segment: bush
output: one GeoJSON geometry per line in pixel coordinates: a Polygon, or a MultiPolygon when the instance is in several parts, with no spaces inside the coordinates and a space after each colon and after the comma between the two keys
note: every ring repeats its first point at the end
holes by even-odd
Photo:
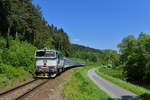
{"type": "Polygon", "coordinates": [[[9,80],[4,74],[0,74],[0,87],[8,86],[9,84],[9,80]]]}
{"type": "MultiPolygon", "coordinates": [[[[12,40],[12,38],[10,37],[8,42],[9,46],[8,47],[10,48],[6,48],[0,49],[0,87],[11,86],[19,82],[26,80],[32,76],[30,75],[34,73],[34,64],[35,60],[34,57],[34,53],[36,49],[34,46],[26,42],[21,42],[18,40],[12,40]]],[[[4,40],[3,38],[1,41],[0,39],[0,45],[4,40]]]]}
{"type": "Polygon", "coordinates": [[[2,37],[0,37],[0,49],[1,49],[5,48],[7,44],[6,40],[2,37]]]}
{"type": "Polygon", "coordinates": [[[21,82],[28,79],[28,78],[32,76],[26,71],[25,71],[23,67],[16,68],[12,66],[3,64],[0,64],[0,74],[1,72],[0,77],[1,80],[0,81],[0,86],[5,86],[12,85],[18,82],[21,82]]]}
{"type": "Polygon", "coordinates": [[[21,42],[17,40],[10,40],[10,45],[8,50],[8,48],[4,49],[1,55],[2,61],[5,64],[10,65],[16,68],[18,67],[22,67],[20,66],[25,67],[23,68],[29,72],[33,73],[34,69],[34,53],[36,49],[37,48],[32,45],[26,42],[21,42]]]}

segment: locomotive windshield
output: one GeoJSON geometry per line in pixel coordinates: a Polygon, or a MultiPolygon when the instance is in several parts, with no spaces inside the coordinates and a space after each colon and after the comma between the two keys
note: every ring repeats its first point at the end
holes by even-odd
{"type": "Polygon", "coordinates": [[[36,57],[44,57],[45,53],[44,51],[40,51],[36,52],[36,57]]]}
{"type": "Polygon", "coordinates": [[[53,51],[37,51],[36,53],[36,57],[44,57],[55,58],[56,57],[56,53],[53,51]]]}
{"type": "Polygon", "coordinates": [[[55,52],[51,51],[47,51],[45,54],[46,57],[55,57],[55,52]]]}

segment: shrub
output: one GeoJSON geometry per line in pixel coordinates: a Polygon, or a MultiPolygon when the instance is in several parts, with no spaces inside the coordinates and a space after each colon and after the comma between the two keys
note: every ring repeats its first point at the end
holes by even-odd
{"type": "Polygon", "coordinates": [[[34,65],[34,53],[36,49],[37,48],[32,45],[26,42],[21,42],[17,40],[10,40],[10,45],[8,50],[8,48],[4,49],[1,55],[2,60],[4,64],[10,65],[17,68],[18,67],[23,66],[25,70],[27,70],[29,72],[33,73],[34,65]]]}
{"type": "Polygon", "coordinates": [[[12,85],[17,82],[21,82],[28,79],[30,77],[32,76],[28,73],[28,72],[24,70],[24,67],[20,67],[16,68],[10,65],[0,64],[0,74],[1,72],[0,77],[1,80],[0,81],[0,86],[5,86],[12,85]]]}
{"type": "Polygon", "coordinates": [[[0,87],[8,86],[9,84],[9,80],[4,74],[0,74],[0,87]]]}
{"type": "Polygon", "coordinates": [[[6,40],[2,37],[0,37],[0,49],[1,49],[5,48],[7,44],[6,40]]]}

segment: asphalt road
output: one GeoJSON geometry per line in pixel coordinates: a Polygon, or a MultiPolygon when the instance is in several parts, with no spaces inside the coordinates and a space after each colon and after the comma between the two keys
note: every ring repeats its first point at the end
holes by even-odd
{"type": "Polygon", "coordinates": [[[104,79],[98,75],[97,75],[95,71],[97,69],[93,68],[95,69],[92,69],[88,71],[88,75],[92,81],[96,83],[96,85],[104,91],[114,100],[145,100],[135,94],[130,92],[131,91],[128,91],[110,82],[104,79]]]}

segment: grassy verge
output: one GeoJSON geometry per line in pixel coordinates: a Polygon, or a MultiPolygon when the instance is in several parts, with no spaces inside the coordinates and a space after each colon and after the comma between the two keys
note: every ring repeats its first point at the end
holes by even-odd
{"type": "Polygon", "coordinates": [[[10,87],[15,85],[26,80],[27,80],[33,76],[28,72],[26,71],[21,67],[19,68],[13,68],[12,66],[8,68],[8,66],[7,65],[3,67],[7,67],[7,69],[8,70],[4,71],[8,73],[0,73],[0,89],[7,88],[5,87],[10,87]]]}
{"type": "Polygon", "coordinates": [[[83,68],[78,68],[73,72],[71,80],[66,84],[62,92],[62,95],[68,99],[69,100],[111,100],[109,96],[104,92],[97,87],[97,85],[90,80],[87,74],[88,70],[92,67],[81,67],[83,68]]]}
{"type": "MultiPolygon", "coordinates": [[[[105,73],[109,73],[103,70],[105,69],[97,68],[96,73],[107,80],[111,81],[111,82],[116,84],[121,87],[130,91],[142,97],[144,97],[145,100],[150,100],[150,90],[148,90],[138,86],[132,84],[124,81],[120,79],[112,77],[113,76],[108,76],[110,75],[105,73]]],[[[106,68],[105,70],[107,70],[106,68]]]]}
{"type": "Polygon", "coordinates": [[[121,67],[119,67],[114,69],[110,68],[100,68],[100,70],[98,71],[102,72],[107,75],[111,76],[115,78],[123,79],[122,72],[123,72],[123,68],[121,67]]]}

